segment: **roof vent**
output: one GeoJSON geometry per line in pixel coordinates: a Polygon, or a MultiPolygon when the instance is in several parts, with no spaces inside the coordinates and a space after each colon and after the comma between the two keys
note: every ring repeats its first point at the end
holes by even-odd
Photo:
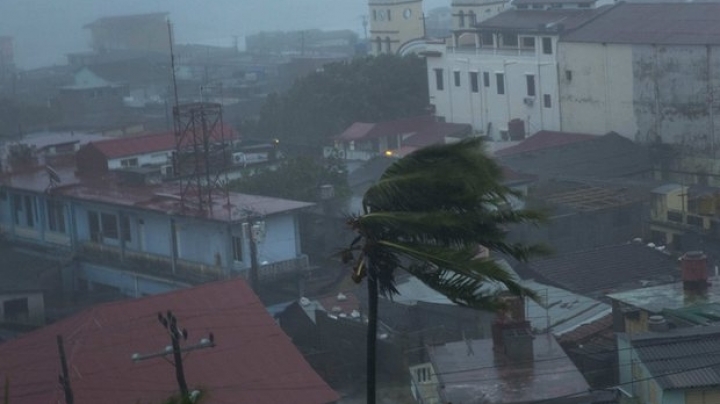
{"type": "Polygon", "coordinates": [[[648,330],[654,332],[660,332],[667,331],[669,327],[667,322],[665,318],[661,315],[653,315],[648,317],[648,330]]]}
{"type": "Polygon", "coordinates": [[[347,300],[347,296],[344,294],[343,293],[339,293],[336,298],[337,298],[338,301],[345,301],[347,300]]]}

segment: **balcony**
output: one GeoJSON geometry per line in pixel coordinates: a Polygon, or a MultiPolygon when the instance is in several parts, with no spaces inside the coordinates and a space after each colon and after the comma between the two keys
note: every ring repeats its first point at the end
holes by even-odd
{"type": "Polygon", "coordinates": [[[480,47],[480,48],[473,46],[460,46],[456,47],[448,46],[448,53],[461,54],[490,55],[505,56],[534,57],[537,55],[535,49],[526,49],[514,47],[501,48],[489,47],[480,47]]]}
{"type": "Polygon", "coordinates": [[[679,210],[669,209],[663,213],[665,214],[656,212],[651,216],[651,222],[656,225],[660,225],[678,230],[689,230],[704,233],[710,231],[712,218],[707,216],[698,215],[679,210]]]}
{"type": "MultiPolygon", "coordinates": [[[[82,259],[95,264],[118,268],[159,277],[176,279],[190,283],[197,284],[222,279],[225,275],[222,267],[210,265],[179,259],[175,261],[174,271],[171,258],[165,256],[143,252],[127,250],[123,253],[119,247],[111,246],[93,242],[88,242],[81,245],[80,254],[82,259]]],[[[305,273],[310,270],[308,255],[302,255],[293,259],[270,263],[260,266],[259,277],[261,282],[270,282],[305,273]]]]}

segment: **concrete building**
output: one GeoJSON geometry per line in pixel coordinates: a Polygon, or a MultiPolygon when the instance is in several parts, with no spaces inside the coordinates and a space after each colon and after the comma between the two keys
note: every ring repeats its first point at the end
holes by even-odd
{"type": "Polygon", "coordinates": [[[508,137],[511,130],[520,126],[522,132],[534,133],[540,130],[561,130],[557,65],[557,47],[560,36],[584,23],[599,14],[600,9],[573,9],[525,10],[513,9],[454,32],[451,43],[443,44],[428,44],[424,53],[427,57],[430,103],[434,106],[436,115],[449,122],[470,124],[477,131],[498,140],[508,137]]]}
{"type": "Polygon", "coordinates": [[[407,42],[424,37],[424,26],[422,0],[369,0],[369,33],[368,38],[370,42],[371,54],[376,55],[384,53],[397,53],[407,42]]]}
{"type": "Polygon", "coordinates": [[[313,204],[259,196],[231,193],[224,197],[217,196],[201,212],[189,201],[182,204],[181,189],[178,184],[137,184],[122,182],[113,174],[78,177],[72,167],[41,168],[3,175],[0,179],[0,232],[6,239],[57,250],[56,254],[77,257],[73,276],[91,289],[94,283],[109,285],[131,296],[157,293],[190,284],[237,274],[248,274],[253,261],[257,260],[259,279],[271,280],[301,273],[309,268],[308,257],[301,252],[297,212],[313,204]]]}
{"type": "Polygon", "coordinates": [[[701,3],[620,3],[599,17],[561,38],[558,50],[558,71],[563,130],[600,134],[614,131],[636,141],[681,144],[713,157],[718,149],[718,100],[720,56],[720,2],[701,3]]]}
{"type": "Polygon", "coordinates": [[[144,14],[104,17],[84,26],[91,33],[91,46],[95,52],[102,53],[116,51],[133,51],[156,52],[170,54],[170,44],[168,28],[166,20],[169,13],[160,12],[144,14]]]}
{"type": "Polygon", "coordinates": [[[506,0],[454,0],[451,2],[452,16],[452,23],[451,27],[454,32],[456,37],[468,32],[472,33],[477,23],[484,21],[504,11],[510,7],[510,1],[506,0]]]}

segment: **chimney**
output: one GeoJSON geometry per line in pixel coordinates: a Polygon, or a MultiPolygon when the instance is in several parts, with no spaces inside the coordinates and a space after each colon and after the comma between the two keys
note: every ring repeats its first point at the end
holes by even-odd
{"type": "Polygon", "coordinates": [[[701,251],[691,251],[685,253],[681,258],[681,265],[683,288],[687,291],[702,292],[706,290],[708,285],[707,258],[705,254],[701,251]]]}
{"type": "Polygon", "coordinates": [[[523,297],[508,294],[499,298],[506,306],[501,310],[499,310],[491,327],[494,351],[502,354],[513,361],[531,361],[534,359],[533,352],[533,337],[529,321],[526,320],[525,313],[525,301],[523,297]]]}

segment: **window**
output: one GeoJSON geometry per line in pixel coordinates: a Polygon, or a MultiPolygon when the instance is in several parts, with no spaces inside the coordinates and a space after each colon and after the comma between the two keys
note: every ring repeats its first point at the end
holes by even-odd
{"type": "Polygon", "coordinates": [[[477,18],[475,13],[473,11],[469,11],[468,15],[469,19],[469,24],[472,28],[473,27],[475,26],[477,22],[477,18]]]}
{"type": "Polygon", "coordinates": [[[13,214],[14,222],[16,225],[20,225],[20,221],[22,210],[22,200],[21,196],[17,195],[13,195],[12,199],[13,203],[13,214]]]}
{"type": "Polygon", "coordinates": [[[465,25],[465,15],[463,11],[461,10],[458,15],[459,17],[459,27],[464,27],[465,25]]]}
{"type": "Polygon", "coordinates": [[[543,97],[543,104],[545,108],[552,108],[552,102],[551,95],[549,94],[544,94],[543,97]]]}
{"type": "Polygon", "coordinates": [[[374,22],[375,21],[377,21],[377,10],[373,10],[372,13],[374,22]]]}
{"type": "Polygon", "coordinates": [[[497,93],[498,95],[502,95],[505,94],[504,74],[502,73],[496,73],[497,93]]]}
{"type": "Polygon", "coordinates": [[[702,217],[693,215],[687,215],[686,220],[688,225],[690,225],[700,227],[704,226],[703,225],[703,221],[702,217]]]}
{"type": "Polygon", "coordinates": [[[99,216],[97,212],[89,211],[88,214],[88,224],[90,235],[91,240],[96,242],[100,242],[102,238],[101,230],[100,225],[99,216]]]}
{"type": "Polygon", "coordinates": [[[436,68],[438,69],[434,69],[435,74],[436,88],[438,91],[442,91],[444,89],[443,74],[443,69],[442,69],[436,68]]]}
{"type": "Polygon", "coordinates": [[[392,20],[391,9],[388,9],[387,12],[387,20],[390,21],[392,20]]]}
{"type": "Polygon", "coordinates": [[[131,158],[129,159],[122,159],[121,162],[121,166],[125,168],[128,167],[137,167],[138,165],[138,158],[131,158]]]}
{"type": "Polygon", "coordinates": [[[476,72],[470,72],[469,75],[471,90],[474,94],[479,92],[478,73],[476,72]]]}
{"type": "Polygon", "coordinates": [[[377,37],[376,40],[376,52],[379,53],[377,54],[382,53],[382,39],[379,37],[377,37]]]}
{"type": "Polygon", "coordinates": [[[674,211],[668,211],[667,214],[667,220],[673,222],[682,223],[683,221],[683,217],[682,213],[674,211]]]}
{"type": "Polygon", "coordinates": [[[522,40],[522,47],[528,49],[534,49],[535,47],[535,38],[533,37],[523,37],[522,40]]]}
{"type": "Polygon", "coordinates": [[[518,37],[516,34],[512,34],[504,33],[506,34],[502,34],[502,46],[507,47],[517,47],[518,45],[518,37]]]}
{"type": "Polygon", "coordinates": [[[572,81],[572,71],[570,70],[565,70],[565,77],[567,81],[572,81]]]}
{"type": "Polygon", "coordinates": [[[26,195],[23,199],[24,199],[24,209],[26,222],[26,226],[30,227],[34,227],[35,219],[36,219],[35,214],[35,209],[34,198],[26,195]]]}
{"type": "Polygon", "coordinates": [[[48,200],[46,204],[47,214],[48,229],[55,232],[64,233],[66,232],[65,216],[64,209],[64,205],[59,201],[52,200],[48,200]]]}
{"type": "Polygon", "coordinates": [[[391,41],[390,37],[386,37],[386,51],[387,53],[391,53],[391,41]]]}
{"type": "Polygon", "coordinates": [[[233,257],[234,261],[238,262],[242,262],[243,260],[243,239],[240,237],[232,237],[233,257]]]}
{"type": "Polygon", "coordinates": [[[548,37],[544,37],[543,36],[542,41],[543,54],[550,55],[553,53],[552,46],[552,38],[548,37]]]}
{"type": "Polygon", "coordinates": [[[489,72],[483,72],[483,81],[484,87],[490,87],[490,76],[489,72]]]}
{"type": "Polygon", "coordinates": [[[492,33],[488,32],[483,32],[481,35],[481,44],[484,46],[493,46],[494,44],[494,38],[492,33]]]}
{"type": "Polygon", "coordinates": [[[100,220],[102,235],[105,238],[118,239],[119,235],[118,229],[117,218],[114,214],[102,213],[100,216],[100,220]]]}
{"type": "Polygon", "coordinates": [[[13,299],[9,300],[3,302],[4,321],[18,323],[27,322],[29,318],[29,307],[27,298],[21,298],[17,299],[13,299]]]}
{"type": "Polygon", "coordinates": [[[453,72],[454,80],[454,84],[456,87],[460,87],[461,83],[460,71],[455,71],[453,72]]]}
{"type": "Polygon", "coordinates": [[[535,78],[534,75],[526,75],[526,79],[527,95],[529,97],[534,97],[536,94],[535,82],[535,78]]]}

